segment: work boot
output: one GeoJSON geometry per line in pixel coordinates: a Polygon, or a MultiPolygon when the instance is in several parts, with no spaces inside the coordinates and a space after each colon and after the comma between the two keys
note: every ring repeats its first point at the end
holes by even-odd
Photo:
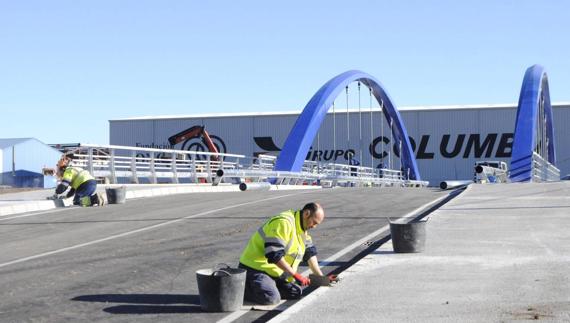
{"type": "Polygon", "coordinates": [[[96,206],[94,205],[101,206],[102,206],[106,204],[106,200],[103,193],[95,193],[94,194],[90,196],[90,206],[96,206]]]}
{"type": "Polygon", "coordinates": [[[85,196],[80,199],[80,205],[83,207],[88,207],[93,205],[93,203],[92,196],[85,196]]]}

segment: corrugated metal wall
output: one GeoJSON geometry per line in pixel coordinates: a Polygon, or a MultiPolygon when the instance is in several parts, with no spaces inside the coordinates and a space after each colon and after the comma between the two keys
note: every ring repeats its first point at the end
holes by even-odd
{"type": "Polygon", "coordinates": [[[570,106],[566,106],[565,108],[557,108],[553,109],[553,118],[555,130],[556,155],[557,161],[557,166],[561,171],[562,176],[570,173],[570,106]]]}
{"type": "MultiPolygon", "coordinates": [[[[433,186],[446,179],[471,179],[473,174],[473,165],[476,160],[498,160],[509,161],[516,111],[516,107],[485,108],[481,108],[404,110],[400,111],[408,132],[414,143],[416,156],[422,179],[430,181],[433,186]]],[[[227,148],[226,152],[250,156],[262,152],[275,154],[279,152],[267,150],[269,142],[281,149],[298,116],[294,114],[281,114],[277,115],[256,115],[143,120],[110,120],[110,143],[114,145],[168,147],[168,137],[194,125],[204,125],[209,133],[221,139],[227,148]]],[[[347,128],[346,109],[340,113],[338,108],[336,114],[329,113],[323,123],[307,157],[314,160],[320,158],[331,162],[337,155],[337,162],[346,162],[346,152],[350,149],[354,151],[358,160],[362,151],[362,165],[378,167],[382,162],[386,168],[390,159],[393,168],[400,168],[399,160],[396,155],[398,148],[381,141],[381,124],[383,124],[385,141],[390,141],[389,126],[382,117],[379,111],[375,110],[372,115],[372,136],[370,109],[363,109],[361,114],[354,110],[350,111],[350,123],[347,128]],[[390,155],[381,160],[381,153],[391,151],[390,155]],[[370,149],[374,150],[377,158],[371,158],[370,149]],[[336,134],[333,135],[333,123],[336,123],[336,134]]],[[[570,129],[564,126],[570,122],[570,105],[554,107],[556,144],[558,164],[562,174],[570,173],[570,129]]],[[[182,144],[175,146],[180,149],[182,144]]]]}

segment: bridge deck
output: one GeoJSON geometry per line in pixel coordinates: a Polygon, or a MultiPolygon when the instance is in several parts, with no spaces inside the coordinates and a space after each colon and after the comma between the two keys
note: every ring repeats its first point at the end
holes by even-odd
{"type": "MultiPolygon", "coordinates": [[[[235,264],[248,238],[267,217],[289,208],[298,208],[308,201],[318,201],[325,207],[327,218],[313,233],[321,260],[327,258],[387,224],[387,217],[397,218],[448,193],[437,190],[388,188],[378,189],[364,188],[338,189],[311,191],[281,191],[189,194],[130,200],[125,205],[111,205],[101,208],[79,208],[59,209],[23,217],[0,217],[0,321],[101,321],[176,322],[180,321],[209,322],[227,317],[227,313],[201,313],[195,276],[196,269],[212,267],[219,263],[235,264]]],[[[332,263],[325,271],[329,271],[349,260],[369,245],[365,242],[332,263]]],[[[239,319],[250,321],[262,316],[265,312],[249,312],[239,319]]]]}

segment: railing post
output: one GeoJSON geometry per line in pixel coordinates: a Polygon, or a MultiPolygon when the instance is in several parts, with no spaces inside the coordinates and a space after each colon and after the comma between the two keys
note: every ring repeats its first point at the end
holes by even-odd
{"type": "Polygon", "coordinates": [[[87,167],[90,174],[94,175],[93,155],[93,148],[89,147],[91,148],[88,148],[88,163],[87,167]]]}
{"type": "Polygon", "coordinates": [[[209,158],[207,158],[206,170],[207,172],[207,181],[208,183],[212,183],[212,178],[211,163],[211,159],[209,158]]]}
{"type": "Polygon", "coordinates": [[[173,152],[172,155],[172,167],[173,179],[173,183],[177,184],[179,183],[178,179],[177,168],[177,154],[173,152]]]}
{"type": "Polygon", "coordinates": [[[132,183],[137,184],[139,183],[137,173],[137,164],[136,159],[137,161],[136,153],[137,152],[133,150],[131,153],[131,177],[132,175],[131,181],[132,183]]]}
{"type": "Polygon", "coordinates": [[[157,182],[157,180],[155,168],[155,157],[154,152],[150,152],[150,163],[151,183],[156,184],[157,182]]]}
{"type": "Polygon", "coordinates": [[[191,170],[194,183],[198,183],[198,179],[196,171],[196,157],[193,153],[191,156],[191,170]]]}
{"type": "Polygon", "coordinates": [[[109,163],[111,178],[111,182],[112,184],[116,184],[117,182],[115,168],[115,150],[112,148],[111,147],[110,154],[110,159],[109,163]]]}

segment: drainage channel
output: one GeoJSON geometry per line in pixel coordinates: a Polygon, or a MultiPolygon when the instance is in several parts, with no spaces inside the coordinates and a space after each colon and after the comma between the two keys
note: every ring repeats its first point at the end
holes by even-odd
{"type": "MultiPolygon", "coordinates": [[[[389,229],[389,225],[386,225],[350,245],[324,260],[319,262],[324,273],[333,274],[340,274],[380,247],[391,239],[389,229]]],[[[301,300],[288,300],[271,310],[260,316],[259,311],[247,310],[243,310],[235,312],[218,321],[218,323],[259,322],[266,322],[273,319],[273,321],[280,322],[279,315],[301,300]]],[[[460,194],[466,188],[461,188],[451,192],[447,195],[425,204],[403,216],[397,219],[408,219],[412,222],[421,220],[460,194]]],[[[304,297],[309,295],[319,287],[309,287],[303,290],[304,297]]],[[[307,275],[309,271],[308,268],[302,275],[307,275]]]]}

